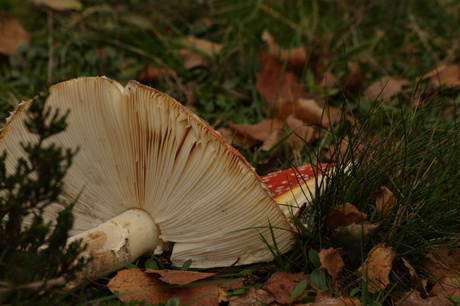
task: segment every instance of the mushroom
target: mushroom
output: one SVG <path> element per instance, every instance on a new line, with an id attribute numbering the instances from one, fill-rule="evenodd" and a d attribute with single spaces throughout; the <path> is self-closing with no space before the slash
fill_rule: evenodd
<path id="1" fill-rule="evenodd" d="M 266 243 L 276 245 L 281 253 L 289 251 L 293 242 L 293 234 L 288 220 L 256 173 L 244 158 L 204 121 L 172 98 L 156 90 L 132 81 L 125 86 L 104 77 L 82 77 L 51 86 L 47 106 L 60 109 L 63 113 L 69 110 L 68 127 L 64 132 L 51 137 L 49 141 L 65 148 L 80 148 L 64 180 L 64 191 L 59 202 L 52 205 L 44 212 L 44 218 L 52 222 L 60 210 L 78 198 L 73 210 L 75 219 L 70 240 L 82 239 L 87 245 L 87 251 L 94 259 L 87 272 L 89 276 L 100 276 L 112 271 L 124 263 L 133 261 L 144 254 L 157 254 L 172 248 L 171 262 L 178 267 L 188 260 L 192 260 L 192 267 L 199 268 L 226 266 L 236 263 L 240 265 L 273 260 L 273 255 Z M 19 143 L 37 140 L 24 128 L 25 113 L 31 101 L 21 103 L 0 134 L 0 150 L 8 149 L 7 168 L 12 172 L 19 157 L 25 155 Z"/>
<path id="2" fill-rule="evenodd" d="M 298 217 L 303 208 L 311 202 L 316 193 L 318 187 L 323 190 L 324 186 L 324 174 L 328 172 L 333 166 L 326 164 L 312 165 L 308 164 L 290 169 L 271 173 L 260 178 L 267 187 L 270 193 L 275 199 L 280 206 L 287 218 L 290 219 L 294 216 Z"/>

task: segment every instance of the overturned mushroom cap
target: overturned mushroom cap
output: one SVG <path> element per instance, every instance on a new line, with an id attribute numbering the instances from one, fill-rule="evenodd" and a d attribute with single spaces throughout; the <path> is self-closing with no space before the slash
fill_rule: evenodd
<path id="1" fill-rule="evenodd" d="M 309 205 L 317 192 L 317 189 L 324 189 L 325 185 L 325 178 L 322 176 L 327 172 L 331 170 L 331 165 L 325 164 L 314 165 L 309 164 L 286 170 L 271 173 L 260 178 L 267 187 L 271 195 L 273 196 L 288 219 L 294 216 L 298 217 L 303 208 Z"/>
<path id="2" fill-rule="evenodd" d="M 285 252 L 291 248 L 292 238 L 289 222 L 253 169 L 237 151 L 231 147 L 206 123 L 169 96 L 133 81 L 123 87 L 116 82 L 103 77 L 83 77 L 58 84 L 52 87 L 46 105 L 64 111 L 70 109 L 67 129 L 48 140 L 65 148 L 80 148 L 64 180 L 65 185 L 61 200 L 45 212 L 45 219 L 53 221 L 60 210 L 78 197 L 78 201 L 74 208 L 75 221 L 71 234 L 80 236 L 108 221 L 115 227 L 119 227 L 120 238 L 110 238 L 114 253 L 123 248 L 134 249 L 125 260 L 133 260 L 142 253 L 161 252 L 166 242 L 173 243 L 172 264 L 180 265 L 191 258 L 193 267 L 205 267 L 226 266 L 238 261 L 239 265 L 272 260 L 272 255 L 261 236 L 273 245 L 273 236 L 280 251 Z M 7 169 L 13 171 L 18 157 L 25 155 L 19 143 L 37 140 L 24 127 L 25 112 L 30 105 L 30 101 L 22 104 L 9 121 L 0 135 L 0 150 L 8 150 Z M 139 228 L 133 229 L 125 224 L 133 223 Z M 114 267 L 103 267 L 99 274 Z M 121 245 L 123 239 L 127 241 L 127 245 Z M 149 226 L 138 225 L 151 222 Z"/>

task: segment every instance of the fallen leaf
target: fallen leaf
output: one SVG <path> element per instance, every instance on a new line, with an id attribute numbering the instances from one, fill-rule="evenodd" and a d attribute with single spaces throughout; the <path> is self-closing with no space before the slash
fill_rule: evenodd
<path id="1" fill-rule="evenodd" d="M 380 100 L 387 100 L 391 98 L 399 93 L 403 90 L 403 87 L 410 85 L 409 81 L 403 78 L 397 77 L 392 77 L 386 76 L 377 81 L 371 85 L 364 91 L 364 95 L 367 99 L 371 101 Z"/>
<path id="2" fill-rule="evenodd" d="M 152 304 L 163 303 L 172 295 L 168 286 L 153 275 L 149 275 L 138 269 L 128 269 L 119 271 L 109 282 L 107 286 L 110 291 L 118 297 L 121 301 L 126 302 L 133 300 L 145 301 Z"/>
<path id="3" fill-rule="evenodd" d="M 273 150 L 270 155 L 271 156 L 277 153 L 278 151 L 277 149 L 281 147 L 281 146 L 275 148 L 275 146 L 280 145 L 280 143 L 284 138 L 286 136 L 284 131 L 280 129 L 276 129 L 271 132 L 271 133 L 263 143 L 261 146 L 261 150 L 265 151 L 269 151 L 273 149 Z"/>
<path id="4" fill-rule="evenodd" d="M 368 291 L 371 293 L 376 293 L 381 290 L 386 288 L 390 284 L 389 275 L 392 268 L 392 262 L 396 254 L 396 252 L 390 247 L 385 246 L 383 243 L 381 243 L 374 246 L 370 251 L 362 266 L 358 269 L 358 273 L 362 275 L 361 276 L 367 283 Z"/>
<path id="5" fill-rule="evenodd" d="M 211 277 L 217 275 L 214 273 L 208 273 L 192 271 L 168 270 L 162 270 L 146 269 L 144 273 L 151 274 L 156 274 L 160 276 L 159 279 L 164 282 L 168 284 L 184 285 L 200 280 Z"/>
<path id="6" fill-rule="evenodd" d="M 316 78 L 316 86 L 323 89 L 329 88 L 333 87 L 336 83 L 338 79 L 333 73 L 327 70 L 319 74 Z"/>
<path id="7" fill-rule="evenodd" d="M 207 60 L 200 54 L 188 49 L 181 49 L 183 50 L 179 50 L 179 53 L 182 58 L 184 65 L 185 68 L 189 70 L 199 67 L 205 67 L 209 66 L 209 64 Z"/>
<path id="8" fill-rule="evenodd" d="M 289 137 L 288 141 L 292 148 L 303 148 L 306 142 L 309 143 L 316 139 L 315 134 L 315 128 L 307 125 L 301 120 L 297 118 L 293 115 L 290 115 L 286 120 L 287 124 L 293 133 Z"/>
<path id="9" fill-rule="evenodd" d="M 425 269 L 429 274 L 431 278 L 435 281 L 440 281 L 445 278 L 453 275 L 456 276 L 460 276 L 460 250 L 439 250 L 434 253 L 429 253 L 424 261 L 424 265 Z"/>
<path id="10" fill-rule="evenodd" d="M 116 295 L 124 302 L 135 301 L 143 301 L 152 304 L 165 303 L 170 297 L 179 298 L 181 304 L 196 305 L 218 305 L 221 294 L 219 287 L 215 284 L 210 284 L 202 285 L 195 283 L 194 286 L 186 287 L 182 287 L 172 286 L 160 280 L 157 272 L 147 273 L 139 269 L 128 269 L 119 271 L 110 281 L 108 285 L 109 290 Z M 179 271 L 182 272 L 189 272 L 187 271 Z"/>
<path id="11" fill-rule="evenodd" d="M 258 305 L 268 305 L 275 301 L 275 298 L 270 294 L 266 291 L 262 289 L 257 289 L 253 287 L 250 287 L 247 293 L 243 295 L 230 300 L 229 305 L 230 306 L 242 306 L 249 305 L 247 306 Z"/>
<path id="12" fill-rule="evenodd" d="M 320 126 L 324 112 L 324 108 L 318 105 L 316 101 L 312 99 L 298 99 L 295 104 L 294 111 L 294 115 L 301 120 L 306 124 L 310 124 Z"/>
<path id="13" fill-rule="evenodd" d="M 309 286 L 308 275 L 301 273 L 297 273 L 293 274 L 288 272 L 283 271 L 279 271 L 274 273 L 267 281 L 262 288 L 270 293 L 275 299 L 278 303 L 282 304 L 286 304 L 291 302 L 291 294 L 294 289 L 299 282 L 306 279 Z M 301 299 L 308 295 L 307 290 L 297 299 Z"/>
<path id="14" fill-rule="evenodd" d="M 391 212 L 396 203 L 396 199 L 394 195 L 387 187 L 383 186 L 382 186 L 378 192 L 376 194 L 376 199 L 375 204 L 377 212 L 380 218 L 381 219 L 386 217 L 384 216 L 388 216 L 389 212 Z"/>
<path id="15" fill-rule="evenodd" d="M 342 246 L 348 250 L 354 250 L 364 244 L 366 244 L 375 233 L 378 228 L 379 228 L 381 223 L 370 223 L 365 221 L 358 223 L 354 223 L 346 226 L 342 226 L 336 229 L 333 233 L 335 240 Z"/>
<path id="16" fill-rule="evenodd" d="M 451 275 L 451 276 L 445 278 L 441 281 L 440 281 L 435 284 L 430 292 L 430 295 L 434 295 L 435 296 L 452 298 L 455 297 L 460 297 L 460 278 L 458 275 L 456 276 Z"/>
<path id="17" fill-rule="evenodd" d="M 145 64 L 143 69 L 142 70 L 139 75 L 139 80 L 143 82 L 156 82 L 164 80 L 173 79 L 177 79 L 177 74 L 174 70 L 170 69 L 157 68 L 148 64 Z"/>
<path id="18" fill-rule="evenodd" d="M 307 61 L 307 57 L 305 48 L 303 46 L 295 48 L 290 50 L 286 50 L 280 47 L 275 41 L 272 35 L 265 29 L 262 34 L 262 40 L 266 42 L 268 47 L 268 53 L 272 56 L 279 59 L 283 63 L 287 61 L 288 65 L 291 69 L 298 70 L 302 71 Z"/>
<path id="19" fill-rule="evenodd" d="M 347 226 L 356 223 L 360 223 L 364 222 L 367 218 L 367 214 L 361 212 L 353 205 L 349 203 L 337 206 L 326 218 L 326 222 L 329 228 L 333 231 L 340 227 Z"/>
<path id="20" fill-rule="evenodd" d="M 433 86 L 438 87 L 442 86 L 453 87 L 460 86 L 460 64 L 455 64 L 448 66 L 441 70 L 436 70 L 436 74 L 432 75 L 430 78 L 430 82 Z"/>
<path id="21" fill-rule="evenodd" d="M 4 16 L 0 21 L 0 53 L 8 55 L 14 54 L 21 43 L 29 42 L 30 36 L 26 30 L 23 27 L 19 21 L 12 17 L 8 16 Z"/>
<path id="22" fill-rule="evenodd" d="M 295 74 L 286 70 L 281 63 L 277 61 L 274 57 L 262 50 L 261 61 L 261 66 L 259 71 L 256 75 L 256 87 L 259 93 L 275 113 L 278 118 L 284 118 L 292 114 L 295 103 L 299 98 L 307 98 L 307 93 L 305 88 L 298 83 Z"/>
<path id="23" fill-rule="evenodd" d="M 199 38 L 192 36 L 188 36 L 181 40 L 181 43 L 185 46 L 189 48 L 198 50 L 203 53 L 209 56 L 212 56 L 218 54 L 222 49 L 224 47 L 220 44 L 208 41 L 209 40 Z"/>
<path id="24" fill-rule="evenodd" d="M 332 278 L 332 283 L 334 284 L 340 273 L 345 265 L 341 256 L 338 250 L 333 248 L 328 248 L 330 249 L 321 249 L 318 255 L 321 262 L 321 268 L 325 268 L 329 274 Z"/>
<path id="25" fill-rule="evenodd" d="M 251 139 L 257 140 L 262 142 L 266 140 L 274 130 L 281 129 L 283 126 L 283 121 L 276 118 L 271 119 L 266 118 L 255 124 L 236 124 L 229 122 L 228 125 L 234 129 L 240 134 Z"/>
<path id="26" fill-rule="evenodd" d="M 77 0 L 32 0 L 33 3 L 40 6 L 44 6 L 53 10 L 59 11 L 76 10 L 80 10 L 84 7 L 83 6 L 81 2 Z"/>
<path id="27" fill-rule="evenodd" d="M 321 297 L 316 299 L 316 301 L 308 305 L 319 305 L 344 306 L 362 306 L 361 301 L 356 298 L 340 297 Z"/>

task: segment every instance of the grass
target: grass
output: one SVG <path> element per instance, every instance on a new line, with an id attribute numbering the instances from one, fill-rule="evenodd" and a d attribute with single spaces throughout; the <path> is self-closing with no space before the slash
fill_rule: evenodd
<path id="1" fill-rule="evenodd" d="M 440 249 L 458 249 L 459 217 L 458 192 L 455 186 L 459 186 L 459 128 L 457 106 L 460 99 L 458 88 L 434 89 L 422 76 L 439 66 L 458 62 L 460 6 L 455 1 L 436 0 L 421 4 L 416 0 L 404 1 L 270 1 L 253 0 L 239 1 L 154 1 L 146 4 L 141 1 L 98 0 L 84 3 L 84 10 L 77 12 L 53 12 L 38 8 L 30 2 L 18 4 L 13 0 L 5 0 L 0 5 L 0 15 L 7 13 L 19 19 L 33 38 L 14 54 L 0 57 L 0 119 L 2 123 L 20 101 L 29 99 L 51 84 L 79 76 L 104 75 L 122 82 L 138 78 L 145 64 L 176 71 L 178 78 L 143 82 L 167 93 L 192 108 L 215 127 L 227 127 L 226 122 L 254 123 L 268 116 L 268 110 L 257 90 L 255 76 L 260 66 L 260 50 L 266 46 L 260 37 L 263 31 L 268 30 L 282 47 L 288 49 L 305 45 L 308 62 L 300 71 L 299 81 L 313 94 L 327 103 L 343 109 L 348 118 L 324 131 L 324 137 L 312 143 L 307 143 L 298 153 L 283 149 L 268 163 L 258 145 L 238 148 L 254 166 L 269 171 L 309 161 L 336 162 L 336 170 L 327 182 L 323 196 L 316 198 L 309 212 L 298 220 L 299 231 L 297 245 L 294 251 L 279 258 L 277 269 L 308 272 L 320 271 L 316 256 L 321 248 L 336 247 L 345 250 L 346 275 L 341 294 L 358 296 L 368 304 L 375 302 L 391 304 L 392 292 L 407 290 L 408 277 L 401 258 L 409 260 L 420 275 L 424 275 L 423 260 L 428 253 Z M 372 236 L 357 241 L 357 248 L 351 250 L 341 243 L 327 225 L 327 218 L 336 206 L 349 202 L 367 214 L 371 223 L 382 222 Z M 397 253 L 394 268 L 391 273 L 392 287 L 379 294 L 369 294 L 355 272 L 365 259 L 370 248 L 380 242 L 389 243 Z M 220 54 L 207 56 L 208 66 L 187 70 L 180 56 L 181 38 L 191 35 L 223 44 Z M 378 78 L 398 75 L 407 78 L 412 84 L 399 95 L 382 104 L 363 97 L 364 90 Z M 379 219 L 374 207 L 375 195 L 381 186 L 389 188 L 397 198 L 397 204 L 387 218 Z M 339 87 L 325 91 L 315 86 L 314 78 L 323 70 L 332 71 L 338 78 Z M 359 67 L 360 74 L 356 84 L 349 79 L 352 67 Z M 312 223 L 314 227 L 303 227 L 301 223 Z M 93 296 L 107 294 L 96 290 Z"/>

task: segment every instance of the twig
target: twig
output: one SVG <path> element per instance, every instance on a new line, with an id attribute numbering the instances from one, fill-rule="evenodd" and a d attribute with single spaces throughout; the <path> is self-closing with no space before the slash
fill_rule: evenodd
<path id="1" fill-rule="evenodd" d="M 6 293 L 10 292 L 14 290 L 21 289 L 38 290 L 40 289 L 47 288 L 55 286 L 62 286 L 66 284 L 66 281 L 64 277 L 59 277 L 57 278 L 51 279 L 44 281 L 39 281 L 21 285 L 16 286 L 11 284 L 12 283 L 4 282 L 0 282 L 0 286 L 5 286 L 4 288 L 0 288 L 0 293 Z"/>

